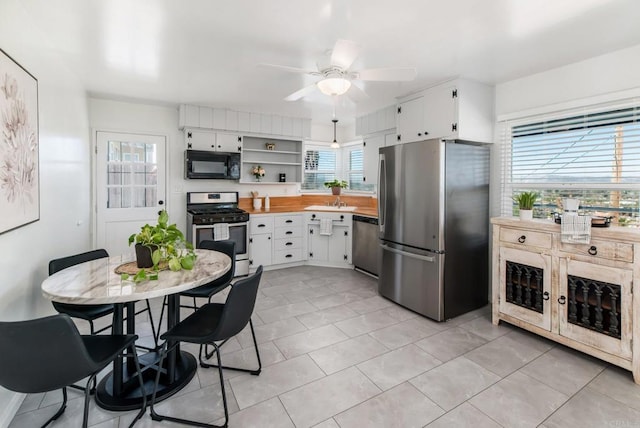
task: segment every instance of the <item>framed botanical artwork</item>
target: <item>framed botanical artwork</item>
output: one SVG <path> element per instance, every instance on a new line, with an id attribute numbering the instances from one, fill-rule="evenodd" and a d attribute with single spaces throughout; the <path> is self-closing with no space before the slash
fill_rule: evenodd
<path id="1" fill-rule="evenodd" d="M 37 79 L 0 49 L 0 234 L 39 220 L 40 213 L 39 200 L 39 138 L 38 115 L 38 88 Z"/>

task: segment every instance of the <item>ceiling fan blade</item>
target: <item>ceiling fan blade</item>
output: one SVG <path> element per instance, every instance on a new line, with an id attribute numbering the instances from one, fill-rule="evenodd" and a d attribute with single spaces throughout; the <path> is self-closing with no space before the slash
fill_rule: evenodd
<path id="1" fill-rule="evenodd" d="M 322 75 L 316 70 L 311 70 L 294 67 L 287 66 L 274 64 L 265 63 L 261 63 L 256 66 L 260 67 L 271 68 L 277 69 L 283 71 L 294 73 L 298 73 L 314 75 Z"/>
<path id="2" fill-rule="evenodd" d="M 359 87 L 355 84 L 352 83 L 351 88 L 347 91 L 346 95 L 347 95 L 349 99 L 356 103 L 369 99 L 369 96 Z"/>
<path id="3" fill-rule="evenodd" d="M 417 75 L 416 68 L 408 67 L 403 68 L 399 67 L 391 67 L 389 68 L 367 69 L 353 72 L 352 74 L 355 79 L 367 81 L 411 81 L 415 79 Z"/>
<path id="4" fill-rule="evenodd" d="M 346 40 L 338 40 L 334 46 L 331 57 L 331 66 L 337 66 L 345 70 L 349 68 L 358 56 L 360 49 L 360 45 L 352 41 Z"/>
<path id="5" fill-rule="evenodd" d="M 312 84 L 297 91 L 284 98 L 285 101 L 296 101 L 300 99 L 314 91 L 316 88 L 316 84 Z"/>

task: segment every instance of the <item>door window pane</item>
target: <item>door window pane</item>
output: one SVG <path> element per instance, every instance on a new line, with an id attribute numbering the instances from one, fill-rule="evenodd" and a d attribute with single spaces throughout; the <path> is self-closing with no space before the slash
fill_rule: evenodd
<path id="1" fill-rule="evenodd" d="M 107 197 L 107 208 L 155 207 L 157 203 L 157 187 L 158 182 L 157 169 L 157 148 L 155 144 L 150 144 L 133 142 L 109 141 L 107 153 L 107 184 L 108 188 Z"/>

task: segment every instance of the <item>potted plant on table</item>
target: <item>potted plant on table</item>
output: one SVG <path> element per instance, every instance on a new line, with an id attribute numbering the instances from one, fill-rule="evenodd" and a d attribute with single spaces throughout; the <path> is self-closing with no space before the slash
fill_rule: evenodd
<path id="1" fill-rule="evenodd" d="M 334 179 L 333 181 L 327 182 L 324 183 L 324 187 L 331 188 L 333 196 L 334 195 L 340 195 L 342 187 L 343 188 L 347 188 L 348 184 L 347 181 Z"/>
<path id="2" fill-rule="evenodd" d="M 521 192 L 521 193 L 513 197 L 514 201 L 518 204 L 519 208 L 519 216 L 521 220 L 532 220 L 533 216 L 533 207 L 539 196 L 538 192 Z"/>
<path id="3" fill-rule="evenodd" d="M 134 281 L 147 279 L 145 268 L 152 268 L 157 272 L 162 267 L 167 267 L 173 271 L 184 269 L 188 270 L 192 269 L 195 262 L 196 257 L 192 244 L 186 241 L 182 232 L 177 228 L 176 224 L 168 224 L 168 213 L 163 209 L 159 214 L 157 225 L 153 226 L 145 224 L 137 234 L 132 234 L 129 238 L 129 246 L 135 243 L 137 266 L 142 269 L 134 276 Z"/>

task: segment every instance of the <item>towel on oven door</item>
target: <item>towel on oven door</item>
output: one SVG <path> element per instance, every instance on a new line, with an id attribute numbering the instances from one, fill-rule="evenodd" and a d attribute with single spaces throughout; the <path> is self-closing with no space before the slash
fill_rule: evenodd
<path id="1" fill-rule="evenodd" d="M 227 223 L 215 223 L 217 224 L 213 224 L 213 233 L 214 241 L 228 240 L 229 238 L 229 224 Z"/>

